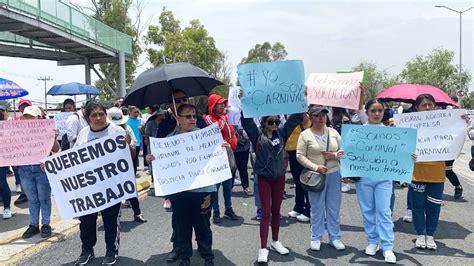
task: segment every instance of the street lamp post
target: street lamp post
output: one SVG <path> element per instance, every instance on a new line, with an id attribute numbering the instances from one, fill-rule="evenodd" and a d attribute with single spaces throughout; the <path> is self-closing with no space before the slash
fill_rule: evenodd
<path id="1" fill-rule="evenodd" d="M 460 22 L 459 29 L 460 27 L 459 40 L 459 72 L 461 75 L 462 71 L 462 14 L 474 8 L 474 6 L 461 11 L 460 10 L 456 10 L 452 8 L 445 6 L 441 5 L 437 5 L 434 7 L 439 8 L 444 8 L 457 13 L 459 14 Z M 462 92 L 463 87 L 462 89 L 463 82 L 461 78 L 459 88 Z"/>

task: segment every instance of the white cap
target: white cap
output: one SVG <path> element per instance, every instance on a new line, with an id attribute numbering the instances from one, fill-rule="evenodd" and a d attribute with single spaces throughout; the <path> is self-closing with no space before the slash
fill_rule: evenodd
<path id="1" fill-rule="evenodd" d="M 24 115 L 29 115 L 35 117 L 40 117 L 42 116 L 42 112 L 41 109 L 36 106 L 28 106 L 24 109 L 23 114 Z"/>
<path id="2" fill-rule="evenodd" d="M 126 123 L 127 123 L 128 119 L 129 119 L 128 116 L 124 116 L 121 109 L 120 109 L 116 107 L 113 107 L 107 110 L 107 117 L 110 122 L 116 125 L 122 125 Z"/>

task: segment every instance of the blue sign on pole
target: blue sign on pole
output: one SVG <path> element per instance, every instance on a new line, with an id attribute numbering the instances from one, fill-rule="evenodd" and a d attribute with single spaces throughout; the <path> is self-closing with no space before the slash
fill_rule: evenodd
<path id="1" fill-rule="evenodd" d="M 304 94 L 304 87 L 305 81 L 304 66 L 302 60 L 289 60 L 287 61 L 281 61 L 264 63 L 246 64 L 242 64 L 238 65 L 238 77 L 239 83 L 243 90 L 243 95 L 241 99 L 242 110 L 245 117 L 257 117 L 271 115 L 301 113 L 307 111 L 307 100 Z"/>
<path id="2" fill-rule="evenodd" d="M 402 182 L 411 183 L 413 173 L 414 163 L 411 154 L 415 152 L 416 148 L 417 130 L 413 128 L 399 128 L 378 126 L 342 125 L 342 147 L 345 153 L 341 160 L 341 174 L 345 177 L 358 177 L 375 179 L 380 180 L 394 180 Z"/>

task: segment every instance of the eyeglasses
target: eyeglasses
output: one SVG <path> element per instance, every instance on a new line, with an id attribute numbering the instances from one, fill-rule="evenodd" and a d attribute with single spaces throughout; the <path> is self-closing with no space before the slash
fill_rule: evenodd
<path id="1" fill-rule="evenodd" d="M 278 126 L 282 123 L 281 122 L 280 120 L 268 120 L 266 121 L 267 125 L 271 126 L 274 125 Z"/>
<path id="2" fill-rule="evenodd" d="M 188 102 L 188 98 L 184 98 L 184 97 L 182 98 L 175 98 L 175 104 L 184 103 Z"/>
<path id="3" fill-rule="evenodd" d="M 197 115 L 179 115 L 180 117 L 184 117 L 184 118 L 189 120 L 193 119 L 197 119 Z"/>

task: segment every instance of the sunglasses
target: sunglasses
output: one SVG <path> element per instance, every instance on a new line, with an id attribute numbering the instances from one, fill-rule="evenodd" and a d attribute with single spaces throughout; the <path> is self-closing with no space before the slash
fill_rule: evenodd
<path id="1" fill-rule="evenodd" d="M 266 124 L 270 126 L 274 125 L 278 126 L 282 123 L 281 122 L 280 120 L 268 120 L 267 119 Z"/>
<path id="2" fill-rule="evenodd" d="M 180 115 L 180 117 L 184 117 L 184 118 L 189 120 L 193 119 L 197 119 L 197 115 Z"/>
<path id="3" fill-rule="evenodd" d="M 175 100 L 175 104 L 185 103 L 189 101 L 188 100 L 187 98 L 176 98 Z"/>

